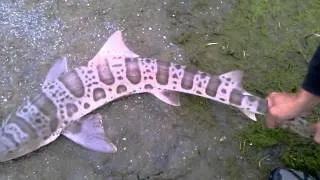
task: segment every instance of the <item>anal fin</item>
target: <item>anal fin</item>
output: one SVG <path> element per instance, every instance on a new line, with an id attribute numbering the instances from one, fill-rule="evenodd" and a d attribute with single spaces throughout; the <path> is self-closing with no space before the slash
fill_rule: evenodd
<path id="1" fill-rule="evenodd" d="M 115 145 L 106 137 L 102 123 L 102 118 L 100 114 L 91 114 L 93 115 L 88 115 L 83 117 L 79 120 L 75 122 L 65 129 L 63 130 L 62 134 L 74 142 L 86 148 L 96 151 L 106 153 L 112 153 L 117 151 L 117 149 Z"/>
<path id="2" fill-rule="evenodd" d="M 179 93 L 174 91 L 162 90 L 160 91 L 151 92 L 151 94 L 152 94 L 162 101 L 170 105 L 176 106 L 180 106 L 180 102 Z"/>
<path id="3" fill-rule="evenodd" d="M 244 113 L 246 116 L 255 121 L 257 121 L 255 114 L 255 113 L 244 109 L 240 109 L 240 111 Z"/>

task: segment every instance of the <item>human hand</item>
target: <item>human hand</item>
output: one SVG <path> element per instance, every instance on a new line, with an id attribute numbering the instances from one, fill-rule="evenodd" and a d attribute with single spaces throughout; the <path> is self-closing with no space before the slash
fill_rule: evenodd
<path id="1" fill-rule="evenodd" d="M 266 123 L 269 128 L 274 128 L 288 120 L 296 118 L 311 112 L 314 106 L 320 102 L 320 98 L 311 94 L 305 90 L 301 89 L 298 93 L 271 93 L 268 97 L 268 102 L 269 110 L 267 115 L 267 119 Z M 320 144 L 320 122 L 313 125 L 312 128 L 315 132 L 314 136 L 314 140 Z"/>
<path id="2" fill-rule="evenodd" d="M 267 119 L 266 124 L 267 122 L 267 127 L 271 128 L 275 128 L 276 127 L 283 122 L 292 119 L 299 116 L 303 114 L 303 110 L 305 114 L 309 110 L 305 108 L 302 101 L 299 101 L 299 97 L 298 93 L 283 93 L 273 92 L 267 97 L 269 110 L 267 115 Z"/>

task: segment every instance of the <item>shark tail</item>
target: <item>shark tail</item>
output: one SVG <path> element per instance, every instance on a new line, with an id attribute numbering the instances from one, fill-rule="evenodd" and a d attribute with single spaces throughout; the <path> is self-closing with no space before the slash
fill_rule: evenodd
<path id="1" fill-rule="evenodd" d="M 263 114 L 263 115 L 267 113 L 268 105 L 267 100 L 264 99 L 257 96 L 253 95 L 245 90 L 242 85 L 243 71 L 237 70 L 229 72 L 220 75 L 219 77 L 222 81 L 220 89 L 229 89 L 230 94 L 225 95 L 227 100 L 228 98 L 229 100 L 229 104 L 230 104 L 236 107 L 246 116 L 251 119 L 255 121 L 257 120 L 256 115 L 257 114 Z M 224 96 L 220 94 L 219 94 L 216 96 Z"/>

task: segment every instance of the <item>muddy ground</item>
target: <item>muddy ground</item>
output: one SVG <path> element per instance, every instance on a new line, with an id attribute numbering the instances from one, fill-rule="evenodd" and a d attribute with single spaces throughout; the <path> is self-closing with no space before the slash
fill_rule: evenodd
<path id="1" fill-rule="evenodd" d="M 3 119 L 27 97 L 39 93 L 41 85 L 48 70 L 58 57 L 66 56 L 71 67 L 87 64 L 114 30 L 124 30 L 124 39 L 130 49 L 142 56 L 156 58 L 196 67 L 207 72 L 217 74 L 236 69 L 246 70 L 245 87 L 262 97 L 273 90 L 280 90 L 282 81 L 297 84 L 302 78 L 307 66 L 306 60 L 312 55 L 312 46 L 302 50 L 303 54 L 293 59 L 293 75 L 288 78 L 288 74 L 283 75 L 284 78 L 269 86 L 263 80 L 273 80 L 275 75 L 271 72 L 279 67 L 279 54 L 283 54 L 287 57 L 295 56 L 285 51 L 295 46 L 291 44 L 287 46 L 280 44 L 283 49 L 280 53 L 272 48 L 271 35 L 275 40 L 279 36 L 276 31 L 256 31 L 258 25 L 249 27 L 251 22 L 245 23 L 237 19 L 246 16 L 243 2 L 229 1 L 211 1 L 205 0 L 195 1 L 154 1 L 142 0 L 120 1 L 112 0 L 100 1 L 78 0 L 53 1 L 21 0 L 12 1 L 5 0 L 0 3 L 0 35 L 1 39 L 0 66 L 0 114 Z M 273 168 L 281 165 L 275 151 L 264 151 L 259 154 L 252 154 L 250 159 L 243 157 L 241 151 L 243 144 L 238 138 L 239 132 L 246 130 L 249 120 L 234 108 L 188 95 L 181 95 L 182 107 L 173 107 L 163 103 L 150 95 L 145 94 L 127 97 L 108 104 L 98 110 L 103 116 L 106 133 L 118 148 L 118 152 L 114 154 L 103 154 L 84 149 L 63 137 L 44 147 L 19 159 L 0 164 L 0 179 L 93 179 L 98 180 L 143 179 L 263 179 L 267 175 L 261 171 L 261 162 Z M 267 34 L 267 39 L 271 39 L 267 47 L 260 44 L 266 39 L 261 32 Z M 262 28 L 271 19 L 258 19 Z M 281 22 L 280 27 L 289 28 L 294 25 Z M 302 18 L 297 20 L 301 26 L 308 23 Z M 251 10 L 248 5 L 248 19 L 252 18 Z M 269 48 L 275 51 L 265 51 L 261 54 L 262 48 Z M 303 2 L 295 1 L 294 6 L 300 6 Z M 303 35 L 308 35 L 308 30 L 301 30 Z M 247 38 L 250 33 L 254 35 L 254 39 Z M 303 10 L 312 5 L 306 3 Z M 269 8 L 268 4 L 262 7 L 262 13 L 264 8 Z M 285 40 L 285 32 L 281 37 Z M 288 33 L 288 38 L 294 38 Z M 271 57 L 264 57 L 267 53 Z M 247 142 L 246 146 L 253 145 Z"/>

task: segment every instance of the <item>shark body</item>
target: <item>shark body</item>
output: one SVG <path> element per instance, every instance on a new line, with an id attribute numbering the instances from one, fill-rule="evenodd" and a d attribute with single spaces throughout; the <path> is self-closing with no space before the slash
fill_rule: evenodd
<path id="1" fill-rule="evenodd" d="M 109 141 L 105 135 L 101 120 L 101 116 L 97 114 L 93 115 L 89 113 L 115 99 L 138 93 L 150 93 L 166 103 L 176 106 L 180 106 L 179 93 L 186 93 L 199 96 L 237 107 L 250 118 L 255 120 L 255 114 L 265 114 L 267 110 L 267 103 L 264 99 L 251 95 L 242 88 L 241 81 L 243 72 L 239 71 L 234 71 L 219 75 L 212 75 L 185 66 L 149 58 L 143 58 L 128 49 L 123 41 L 121 31 L 117 31 L 111 36 L 93 59 L 89 61 L 88 65 L 69 70 L 66 59 L 58 60 L 49 71 L 39 95 L 26 101 L 13 113 L 6 119 L 0 129 L 0 162 L 17 158 L 35 150 L 53 141 L 62 134 L 73 141 L 89 149 L 106 153 L 117 152 L 116 146 Z"/>

